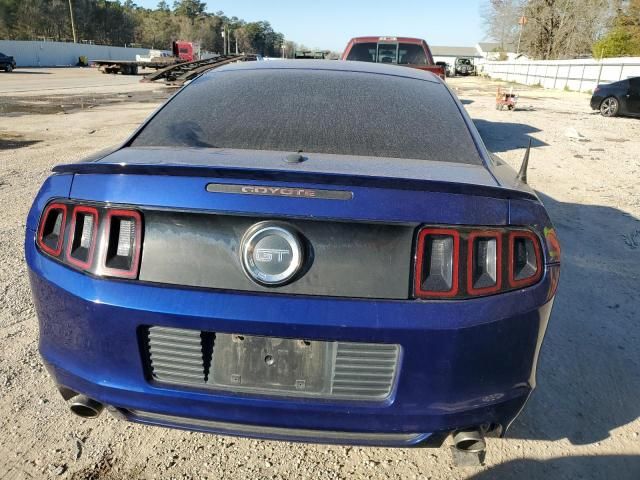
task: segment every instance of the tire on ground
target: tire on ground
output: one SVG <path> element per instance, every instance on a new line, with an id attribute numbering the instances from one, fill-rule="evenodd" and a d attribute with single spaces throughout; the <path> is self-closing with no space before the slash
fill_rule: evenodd
<path id="1" fill-rule="evenodd" d="M 602 116 L 609 117 L 613 117 L 617 115 L 619 111 L 619 104 L 618 100 L 614 97 L 606 97 L 602 102 L 600 106 L 600 112 Z"/>

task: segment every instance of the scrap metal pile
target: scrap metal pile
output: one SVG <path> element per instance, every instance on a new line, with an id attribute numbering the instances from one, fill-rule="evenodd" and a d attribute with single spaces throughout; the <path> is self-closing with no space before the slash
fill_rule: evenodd
<path id="1" fill-rule="evenodd" d="M 223 55 L 211 58 L 175 64 L 159 70 L 153 73 L 147 75 L 140 81 L 145 82 L 164 80 L 166 84 L 178 86 L 204 72 L 230 63 L 241 61 L 256 61 L 259 56 L 248 54 L 237 54 L 232 55 Z"/>

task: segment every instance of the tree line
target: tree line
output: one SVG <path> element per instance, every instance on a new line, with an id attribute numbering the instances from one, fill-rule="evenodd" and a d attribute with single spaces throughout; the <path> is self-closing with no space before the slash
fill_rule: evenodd
<path id="1" fill-rule="evenodd" d="M 287 56 L 292 56 L 296 45 L 292 42 L 285 42 L 284 35 L 274 30 L 268 21 L 247 22 L 234 16 L 227 16 L 221 11 L 213 13 L 207 12 L 206 2 L 195 0 L 179 0 L 170 5 L 165 1 L 160 1 L 155 9 L 143 8 L 132 0 L 15 0 L 0 0 L 0 39 L 27 40 L 73 41 L 70 10 L 70 3 L 78 42 L 123 46 L 139 46 L 144 48 L 169 49 L 173 40 L 185 40 L 198 42 L 203 50 L 214 52 L 223 52 L 223 32 L 226 28 L 230 51 L 235 53 L 237 44 L 238 52 L 255 53 L 267 56 L 281 56 L 283 47 Z"/>
<path id="2" fill-rule="evenodd" d="M 619 0 L 614 3 L 614 13 L 609 23 L 609 27 L 607 31 L 593 46 L 593 56 L 597 58 L 621 56 L 640 56 L 640 0 L 632 0 L 625 2 Z"/>
<path id="3" fill-rule="evenodd" d="M 487 36 L 500 44 L 500 49 L 504 51 L 516 51 L 534 59 L 565 59 L 592 55 L 597 58 L 619 56 L 640 55 L 640 0 L 487 0 L 481 11 Z"/>

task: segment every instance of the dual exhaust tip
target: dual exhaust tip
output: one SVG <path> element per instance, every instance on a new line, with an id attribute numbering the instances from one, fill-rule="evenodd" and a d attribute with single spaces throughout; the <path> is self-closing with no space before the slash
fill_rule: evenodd
<path id="1" fill-rule="evenodd" d="M 104 408 L 103 404 L 84 395 L 79 394 L 69 400 L 69 409 L 75 414 L 83 418 L 90 419 L 97 418 L 102 412 Z"/>
<path id="2" fill-rule="evenodd" d="M 486 450 L 486 442 L 483 433 L 480 429 L 472 429 L 468 430 L 460 430 L 455 432 L 453 436 L 453 442 L 456 449 L 461 452 L 479 454 Z"/>

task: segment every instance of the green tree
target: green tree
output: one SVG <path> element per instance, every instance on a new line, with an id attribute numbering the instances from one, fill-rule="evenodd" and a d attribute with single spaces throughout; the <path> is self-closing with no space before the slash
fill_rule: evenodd
<path id="1" fill-rule="evenodd" d="M 203 16 L 205 12 L 206 6 L 206 2 L 195 0 L 175 0 L 174 3 L 174 14 L 184 16 L 190 20 L 192 25 L 195 23 L 196 18 Z"/>
<path id="2" fill-rule="evenodd" d="M 168 49 L 173 40 L 181 39 L 200 43 L 201 49 L 213 52 L 222 52 L 222 29 L 225 24 L 229 30 L 232 41 L 232 51 L 235 50 L 235 41 L 237 37 L 239 50 L 249 53 L 261 53 L 265 55 L 279 55 L 283 36 L 274 30 L 268 22 L 253 22 L 249 24 L 235 16 L 226 16 L 222 11 L 212 15 L 205 12 L 206 3 L 202 1 L 186 0 L 174 2 L 174 13 L 169 7 L 168 0 L 159 1 L 156 9 L 149 9 L 138 6 L 134 0 L 72 0 L 78 40 L 109 45 L 139 44 L 144 47 Z M 0 38 L 23 40 L 48 39 L 67 42 L 72 39 L 68 0 L 0 0 Z"/>
<path id="3" fill-rule="evenodd" d="M 622 4 L 618 5 L 617 13 L 613 20 L 610 30 L 599 40 L 593 44 L 592 53 L 595 58 L 625 56 L 635 56 L 640 55 L 640 0 L 631 0 Z"/>
<path id="4" fill-rule="evenodd" d="M 633 35 L 631 31 L 620 26 L 616 26 L 603 38 L 593 44 L 592 51 L 594 58 L 632 56 L 640 56 L 640 38 Z"/>

